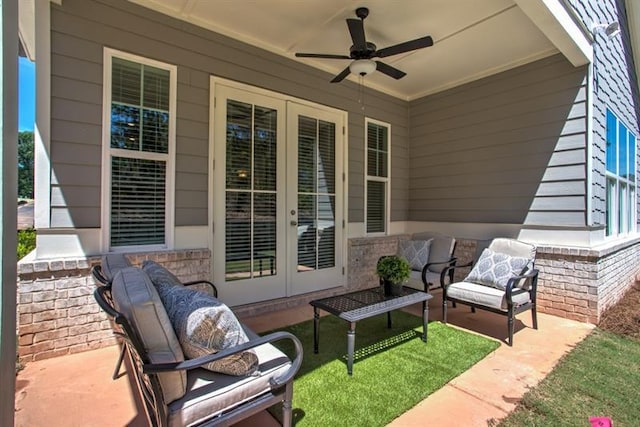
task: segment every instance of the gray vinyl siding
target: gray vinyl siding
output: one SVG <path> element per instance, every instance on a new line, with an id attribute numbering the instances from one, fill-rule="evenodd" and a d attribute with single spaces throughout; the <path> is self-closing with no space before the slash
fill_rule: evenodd
<path id="1" fill-rule="evenodd" d="M 561 226 L 580 227 L 585 225 L 586 188 L 586 67 L 575 68 L 560 54 L 544 59 L 440 93 L 413 101 L 410 105 L 410 130 L 409 220 L 414 221 L 439 221 L 520 224 L 534 226 Z"/>
<path id="2" fill-rule="evenodd" d="M 122 0 L 65 0 L 61 6 L 52 4 L 52 185 L 51 227 L 100 227 L 102 97 L 103 47 L 109 47 L 175 65 L 178 69 L 176 136 L 175 225 L 206 225 L 208 221 L 209 77 L 213 75 L 248 84 L 348 111 L 348 221 L 364 222 L 364 115 L 392 124 L 392 220 L 406 220 L 408 203 L 407 181 L 408 175 L 408 103 L 365 88 L 365 111 L 358 102 L 358 86 L 353 82 L 329 83 L 331 75 L 285 58 Z M 74 143 L 78 154 L 66 154 L 75 149 L 69 145 Z"/>
<path id="3" fill-rule="evenodd" d="M 603 227 L 606 223 L 606 109 L 611 109 L 636 137 L 640 136 L 639 126 L 640 110 L 637 81 L 632 54 L 628 20 L 623 0 L 603 0 L 599 1 L 569 0 L 571 4 L 584 22 L 610 23 L 616 21 L 620 24 L 621 34 L 610 40 L 601 33 L 596 35 L 594 45 L 593 149 L 592 156 L 593 160 L 592 211 L 594 225 Z M 640 213 L 638 206 L 636 211 Z"/>

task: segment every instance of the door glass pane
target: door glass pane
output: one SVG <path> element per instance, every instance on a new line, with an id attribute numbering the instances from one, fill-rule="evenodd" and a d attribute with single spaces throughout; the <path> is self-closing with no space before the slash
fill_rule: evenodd
<path id="1" fill-rule="evenodd" d="M 314 119 L 300 116 L 298 122 L 298 191 L 311 193 L 315 192 L 316 174 L 317 135 L 317 121 Z"/>
<path id="2" fill-rule="evenodd" d="M 316 212 L 315 195 L 311 194 L 305 194 L 299 193 L 298 198 L 298 242 L 297 246 L 298 250 L 298 271 L 307 271 L 316 269 L 316 247 L 318 239 L 318 232 L 316 224 Z"/>
<path id="3" fill-rule="evenodd" d="M 226 185 L 227 189 L 251 189 L 252 131 L 252 105 L 229 100 L 227 107 L 226 178 Z"/>
<path id="4" fill-rule="evenodd" d="M 226 180 L 226 228 L 225 233 L 226 263 L 225 276 L 227 281 L 252 278 L 276 274 L 276 193 L 277 111 L 271 109 L 231 100 L 227 100 Z"/>
<path id="5" fill-rule="evenodd" d="M 254 151 L 254 189 L 259 190 L 263 190 L 276 191 L 276 175 L 274 172 L 277 167 L 276 156 L 277 112 L 276 110 L 255 106 Z"/>
<path id="6" fill-rule="evenodd" d="M 249 192 L 227 191 L 226 196 L 226 219 L 225 226 L 226 238 L 225 242 L 226 264 L 226 281 L 250 278 L 251 266 L 251 201 Z"/>
<path id="7" fill-rule="evenodd" d="M 254 250 L 253 257 L 254 260 L 253 267 L 254 276 L 272 275 L 275 274 L 276 242 L 276 194 L 272 193 L 255 193 L 254 198 L 253 241 L 253 246 Z"/>
<path id="8" fill-rule="evenodd" d="M 298 232 L 298 272 L 334 267 L 336 263 L 335 258 L 335 190 L 336 186 L 335 171 L 336 164 L 335 151 L 335 124 L 314 119 L 308 117 L 300 116 L 298 120 Z"/>

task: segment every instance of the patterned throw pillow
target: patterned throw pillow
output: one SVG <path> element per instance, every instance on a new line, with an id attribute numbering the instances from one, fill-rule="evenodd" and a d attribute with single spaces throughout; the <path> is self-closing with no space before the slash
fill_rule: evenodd
<path id="1" fill-rule="evenodd" d="M 400 240 L 398 247 L 398 255 L 404 257 L 409 263 L 412 270 L 421 271 L 428 261 L 430 248 L 433 238 L 428 240 Z"/>
<path id="2" fill-rule="evenodd" d="M 153 261 L 149 260 L 145 260 L 142 265 L 142 269 L 149 277 L 153 283 L 157 286 L 160 284 L 165 284 L 175 286 L 184 286 L 179 279 L 163 266 Z"/>
<path id="3" fill-rule="evenodd" d="M 488 248 L 486 248 L 469 274 L 463 281 L 470 282 L 494 287 L 502 290 L 506 289 L 507 284 L 510 278 L 522 274 L 530 260 L 522 257 L 513 257 L 506 254 L 495 252 Z"/>
<path id="4" fill-rule="evenodd" d="M 228 307 L 212 296 L 183 286 L 174 286 L 170 284 L 154 282 L 183 350 L 185 356 L 192 359 L 242 344 L 249 340 L 240 323 Z M 238 376 L 252 374 L 258 368 L 258 358 L 254 351 L 248 350 L 210 363 L 203 367 L 212 371 Z"/>

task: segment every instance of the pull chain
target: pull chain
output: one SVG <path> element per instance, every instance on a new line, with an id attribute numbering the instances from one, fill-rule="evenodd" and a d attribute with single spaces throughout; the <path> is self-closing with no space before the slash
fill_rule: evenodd
<path id="1" fill-rule="evenodd" d="M 364 76 L 362 73 L 359 77 L 358 96 L 359 100 L 358 101 L 361 105 L 361 109 L 364 113 L 365 108 L 365 104 L 364 83 Z"/>

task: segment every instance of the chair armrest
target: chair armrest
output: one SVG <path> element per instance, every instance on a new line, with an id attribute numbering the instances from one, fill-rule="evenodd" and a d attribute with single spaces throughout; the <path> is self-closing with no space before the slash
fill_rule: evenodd
<path id="1" fill-rule="evenodd" d="M 423 267 L 421 276 L 423 284 L 425 285 L 425 291 L 429 290 L 428 289 L 428 284 L 427 280 L 426 275 L 430 267 L 436 265 L 443 265 L 444 267 L 440 275 L 440 285 L 444 287 L 444 278 L 448 271 L 447 267 L 454 266 L 457 260 L 457 257 L 451 257 L 449 260 L 436 262 L 429 262 Z"/>
<path id="2" fill-rule="evenodd" d="M 511 277 L 507 283 L 507 285 L 505 289 L 506 293 L 506 297 L 508 301 L 511 301 L 513 289 L 518 282 L 523 279 L 531 279 L 531 288 L 529 291 L 531 295 L 535 295 L 537 288 L 537 282 L 539 271 L 536 269 L 532 269 L 529 273 L 521 275 Z"/>
<path id="3" fill-rule="evenodd" d="M 430 262 L 426 264 L 423 268 L 423 271 L 428 270 L 430 266 L 437 265 L 443 265 L 450 266 L 454 265 L 457 260 L 457 258 L 452 256 L 449 260 L 436 262 Z"/>
<path id="4" fill-rule="evenodd" d="M 183 285 L 186 286 L 190 286 L 202 284 L 208 285 L 211 289 L 212 293 L 213 296 L 217 298 L 218 297 L 218 293 L 217 289 L 213 283 L 209 281 L 205 280 L 197 280 L 195 281 L 184 282 Z"/>
<path id="5" fill-rule="evenodd" d="M 473 265 L 473 261 L 471 261 L 465 264 L 457 265 L 458 264 L 451 265 L 447 267 L 443 270 L 442 274 L 447 274 L 449 271 L 454 270 L 457 268 L 463 268 L 472 267 Z"/>
<path id="6" fill-rule="evenodd" d="M 295 356 L 289 369 L 280 377 L 271 379 L 272 386 L 279 386 L 291 381 L 301 366 L 303 355 L 303 349 L 300 340 L 294 335 L 288 332 L 282 331 L 278 331 L 249 341 L 240 345 L 207 355 L 177 363 L 147 364 L 143 364 L 143 372 L 148 374 L 153 373 L 169 372 L 173 371 L 194 369 L 229 356 L 254 348 L 267 343 L 271 343 L 285 339 L 289 339 L 293 342 L 295 349 Z"/>
<path id="7" fill-rule="evenodd" d="M 97 264 L 93 266 L 92 265 L 91 272 L 92 276 L 102 285 L 107 286 L 111 285 L 110 284 L 109 280 L 105 277 L 102 271 L 101 265 Z"/>

